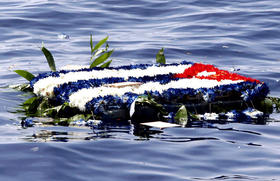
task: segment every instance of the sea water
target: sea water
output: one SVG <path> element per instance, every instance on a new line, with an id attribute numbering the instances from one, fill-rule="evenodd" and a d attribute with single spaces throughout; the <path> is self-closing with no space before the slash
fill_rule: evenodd
<path id="1" fill-rule="evenodd" d="M 88 127 L 38 126 L 23 129 L 20 124 L 23 113 L 16 113 L 20 105 L 33 95 L 8 88 L 9 85 L 25 83 L 24 79 L 15 74 L 12 70 L 23 69 L 36 74 L 50 70 L 40 49 L 42 42 L 53 54 L 58 68 L 68 64 L 90 65 L 90 48 L 89 39 L 91 33 L 95 43 L 108 35 L 110 48 L 114 49 L 112 66 L 141 63 L 154 63 L 156 54 L 163 46 L 168 63 L 177 63 L 183 60 L 213 64 L 220 68 L 233 71 L 266 82 L 271 89 L 270 96 L 280 96 L 280 2 L 276 0 L 245 1 L 239 0 L 228 1 L 224 0 L 148 0 L 128 1 L 98 0 L 94 1 L 86 0 L 11 0 L 0 2 L 0 88 L 0 180 L 171 180 L 280 180 L 280 116 L 276 113 L 263 125 L 236 123 L 206 123 L 200 127 L 157 129 L 144 133 L 137 133 L 133 125 L 113 124 L 99 130 L 93 130 Z"/>

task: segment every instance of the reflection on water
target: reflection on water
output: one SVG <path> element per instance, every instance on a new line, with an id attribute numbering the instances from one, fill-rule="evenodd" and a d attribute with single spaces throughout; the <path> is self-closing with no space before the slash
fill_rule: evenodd
<path id="1" fill-rule="evenodd" d="M 196 124 L 185 127 L 177 128 L 168 128 L 162 129 L 145 126 L 138 124 L 134 124 L 129 121 L 123 121 L 121 122 L 110 122 L 102 123 L 102 125 L 92 127 L 90 126 L 50 126 L 36 123 L 34 127 L 23 128 L 21 129 L 28 130 L 33 133 L 24 136 L 23 139 L 30 142 L 61 142 L 90 141 L 109 138 L 112 139 L 137 140 L 155 140 L 169 142 L 187 142 L 207 140 L 221 140 L 219 137 L 209 136 L 200 136 L 196 137 L 190 136 L 179 136 L 166 134 L 166 130 L 174 130 L 175 132 L 179 130 L 187 132 L 194 129 L 201 129 L 203 130 L 208 129 L 215 130 L 216 133 L 221 132 L 224 134 L 230 134 L 232 135 L 237 134 L 244 135 L 261 136 L 262 134 L 256 131 L 247 130 L 235 128 L 234 127 L 235 124 L 246 124 L 242 123 L 223 122 L 223 124 L 219 121 L 210 121 L 212 122 L 201 121 L 200 125 Z M 247 143 L 243 143 L 252 146 L 262 146 L 259 144 L 249 142 Z M 236 141 L 231 140 L 227 140 L 221 139 L 224 141 L 232 143 L 236 143 Z M 42 121 L 45 118 L 41 118 Z M 270 122 L 268 120 L 268 125 Z"/>

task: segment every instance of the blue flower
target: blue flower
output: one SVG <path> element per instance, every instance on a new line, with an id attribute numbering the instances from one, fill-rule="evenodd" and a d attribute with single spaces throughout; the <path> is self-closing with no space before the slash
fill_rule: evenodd
<path id="1" fill-rule="evenodd" d="M 30 127 L 34 126 L 33 118 L 28 118 L 24 119 L 21 123 L 22 127 Z"/>

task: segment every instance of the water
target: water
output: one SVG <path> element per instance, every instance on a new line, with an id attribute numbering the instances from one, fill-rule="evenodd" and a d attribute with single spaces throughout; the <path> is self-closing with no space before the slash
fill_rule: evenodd
<path id="1" fill-rule="evenodd" d="M 14 113 L 18 106 L 31 95 L 13 90 L 5 87 L 12 84 L 26 82 L 12 71 L 20 68 L 28 70 L 35 74 L 49 70 L 40 48 L 42 42 L 53 53 L 58 67 L 68 64 L 77 64 L 88 65 L 90 56 L 89 36 L 92 32 L 95 42 L 109 35 L 109 44 L 115 51 L 113 55 L 113 66 L 135 63 L 150 63 L 155 61 L 155 55 L 160 48 L 164 46 L 167 62 L 172 63 L 184 60 L 214 64 L 221 68 L 228 69 L 235 68 L 240 69 L 239 73 L 259 79 L 268 83 L 272 96 L 280 96 L 280 58 L 279 54 L 280 46 L 280 4 L 278 0 L 245 1 L 207 0 L 203 1 L 195 0 L 186 1 L 178 0 L 171 1 L 161 0 L 119 1 L 99 0 L 94 2 L 87 0 L 58 1 L 34 0 L 11 0 L 6 2 L 0 2 L 0 59 L 1 63 L 0 76 L 0 152 L 0 180 L 262 180 L 280 180 L 280 133 L 279 114 L 273 114 L 267 124 L 261 125 L 235 123 L 206 125 L 201 128 L 171 128 L 163 130 L 153 130 L 147 134 L 137 134 L 132 125 L 113 125 L 97 132 L 87 128 L 52 126 L 38 126 L 26 129 L 20 127 L 20 118 L 24 115 Z"/>

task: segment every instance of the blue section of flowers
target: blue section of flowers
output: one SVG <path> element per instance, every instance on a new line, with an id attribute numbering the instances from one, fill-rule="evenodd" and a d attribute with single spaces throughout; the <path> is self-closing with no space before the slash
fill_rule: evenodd
<path id="1" fill-rule="evenodd" d="M 83 88 L 98 87 L 102 85 L 103 84 L 109 84 L 119 82 L 124 82 L 124 79 L 122 78 L 106 78 L 102 79 L 96 79 L 84 80 L 80 80 L 76 82 L 65 83 L 59 86 L 54 88 L 54 93 L 58 101 L 61 103 L 69 101 L 69 95 Z"/>
<path id="2" fill-rule="evenodd" d="M 137 94 L 131 93 L 125 93 L 124 95 L 120 97 L 118 96 L 110 96 L 112 95 L 101 97 L 102 96 L 93 99 L 89 102 L 86 105 L 86 110 L 91 111 L 93 111 L 94 114 L 99 115 L 105 112 L 105 111 L 109 111 L 110 109 L 114 110 L 115 109 L 120 109 L 122 108 L 127 109 L 138 96 Z"/>
<path id="3" fill-rule="evenodd" d="M 30 127 L 34 126 L 34 123 L 32 118 L 27 118 L 23 120 L 22 121 L 21 123 L 22 127 Z"/>
<path id="4" fill-rule="evenodd" d="M 203 99 L 207 94 L 208 99 L 203 101 L 212 102 L 216 101 L 215 97 L 225 95 L 228 93 L 234 93 L 240 96 L 240 92 L 249 90 L 251 92 L 248 96 L 248 100 L 252 100 L 257 98 L 260 99 L 265 97 L 269 91 L 267 85 L 263 83 L 258 85 L 253 82 L 242 82 L 240 83 L 227 85 L 217 86 L 213 88 L 205 89 L 207 88 L 194 89 L 190 88 L 184 89 L 177 89 L 171 88 L 167 90 L 164 90 L 161 94 L 157 91 L 146 91 L 143 95 L 149 95 L 157 100 L 171 103 L 176 102 L 184 101 L 187 99 L 183 99 L 187 96 L 191 96 L 202 95 Z M 131 104 L 139 95 L 132 93 L 128 93 L 124 93 L 124 95 L 120 97 L 118 96 L 108 96 L 95 98 L 88 102 L 86 106 L 87 111 L 94 111 L 94 114 L 102 114 L 106 109 L 107 111 L 111 108 L 115 109 L 124 108 L 129 108 Z M 240 99 L 243 97 L 239 97 Z"/>
<path id="5" fill-rule="evenodd" d="M 105 84 L 109 84 L 123 82 L 137 82 L 146 83 L 151 81 L 156 82 L 160 82 L 161 84 L 165 84 L 171 81 L 172 80 L 176 80 L 179 78 L 172 78 L 173 74 L 166 74 L 166 75 L 146 76 L 141 77 L 137 78 L 133 77 L 129 77 L 126 81 L 124 78 L 120 78 L 114 77 L 110 78 L 98 79 L 80 80 L 76 82 L 72 82 L 66 83 L 63 84 L 59 87 L 54 88 L 54 94 L 60 103 L 67 102 L 69 101 L 69 96 L 73 93 L 83 88 L 97 87 L 101 86 Z"/>
<path id="6" fill-rule="evenodd" d="M 260 84 L 256 85 L 253 89 L 248 89 L 243 92 L 242 93 L 243 100 L 247 102 L 259 97 L 261 98 L 266 96 L 269 92 L 269 89 L 267 85 L 265 84 Z"/>

